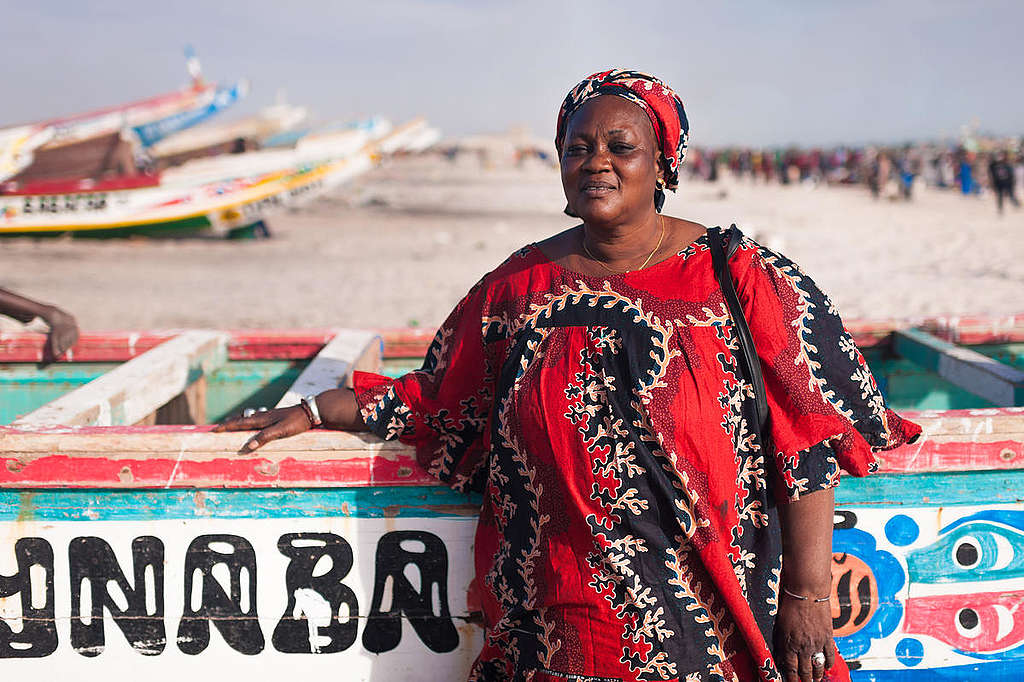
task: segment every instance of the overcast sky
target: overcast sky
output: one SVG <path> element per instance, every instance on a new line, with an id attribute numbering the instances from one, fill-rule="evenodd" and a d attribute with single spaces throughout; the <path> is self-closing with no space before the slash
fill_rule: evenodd
<path id="1" fill-rule="evenodd" d="M 115 2 L 1 0 L 0 124 L 25 122 L 124 102 L 177 88 L 186 81 L 182 47 L 193 44 L 208 78 L 225 82 L 248 77 L 253 89 L 241 112 L 270 103 L 282 87 L 291 103 L 308 105 L 321 120 L 381 113 L 399 121 L 421 113 L 448 135 L 496 131 L 521 123 L 544 137 L 552 137 L 555 113 L 566 91 L 585 75 L 615 65 L 658 74 L 682 95 L 691 121 L 691 144 L 820 144 L 930 138 L 956 134 L 965 123 L 977 122 L 984 131 L 1024 134 L 1024 3 L 1020 0 L 828 0 L 619 2 L 371 0 L 351 1 L 255 0 L 229 2 L 180 0 Z"/>

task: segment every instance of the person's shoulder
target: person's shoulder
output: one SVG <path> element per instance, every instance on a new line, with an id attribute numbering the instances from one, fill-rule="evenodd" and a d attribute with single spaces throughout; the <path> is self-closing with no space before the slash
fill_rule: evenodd
<path id="1" fill-rule="evenodd" d="M 529 243 L 519 248 L 506 257 L 499 265 L 483 275 L 474 287 L 475 290 L 483 289 L 493 293 L 513 282 L 531 269 L 547 262 L 545 257 L 538 247 L 538 243 Z"/>
<path id="2" fill-rule="evenodd" d="M 577 224 L 531 245 L 535 249 L 540 261 L 550 263 L 559 262 L 567 256 L 575 251 L 581 235 L 582 224 Z"/>
<path id="3" fill-rule="evenodd" d="M 537 243 L 530 243 L 520 247 L 510 254 L 495 268 L 486 277 L 491 280 L 500 280 L 518 273 L 526 269 L 533 267 L 546 260 Z"/>
<path id="4" fill-rule="evenodd" d="M 731 230 L 733 239 L 738 234 L 740 242 L 730 260 L 730 266 L 733 271 L 751 269 L 756 269 L 770 275 L 805 276 L 796 262 L 785 255 L 787 245 L 785 236 L 765 231 L 753 230 L 745 232 L 738 226 L 735 230 Z"/>
<path id="5" fill-rule="evenodd" d="M 708 229 L 704 224 L 682 218 L 664 215 L 665 225 L 669 228 L 668 243 L 672 252 L 680 253 L 688 249 L 696 248 L 701 240 L 708 234 Z"/>
<path id="6" fill-rule="evenodd" d="M 728 241 L 727 246 L 731 246 L 731 240 L 738 238 L 739 242 L 735 250 L 739 257 L 753 258 L 776 257 L 784 258 L 782 252 L 786 247 L 786 241 L 783 236 L 757 230 L 748 229 L 744 230 L 741 226 L 732 225 L 730 229 L 723 230 Z"/>

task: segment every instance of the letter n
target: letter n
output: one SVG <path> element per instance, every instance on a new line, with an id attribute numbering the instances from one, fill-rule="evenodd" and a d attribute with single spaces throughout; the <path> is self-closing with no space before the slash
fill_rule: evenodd
<path id="1" fill-rule="evenodd" d="M 230 646 L 243 654 L 252 655 L 263 651 L 265 641 L 258 621 L 256 597 L 257 575 L 256 557 L 252 545 L 243 537 L 225 534 L 198 536 L 190 545 L 186 553 L 184 569 L 184 609 L 177 635 L 179 649 L 187 654 L 194 655 L 203 652 L 209 644 L 211 621 Z M 225 566 L 229 584 L 227 593 L 215 576 L 214 569 L 219 565 Z"/>
<path id="2" fill-rule="evenodd" d="M 110 612 L 115 623 L 135 650 L 145 655 L 159 655 L 167 645 L 164 621 L 164 547 L 161 539 L 151 536 L 139 536 L 132 541 L 133 584 L 128 582 L 110 545 L 99 537 L 76 537 L 69 543 L 69 563 L 71 595 L 71 645 L 79 654 L 90 657 L 100 654 L 105 647 L 104 609 Z"/>

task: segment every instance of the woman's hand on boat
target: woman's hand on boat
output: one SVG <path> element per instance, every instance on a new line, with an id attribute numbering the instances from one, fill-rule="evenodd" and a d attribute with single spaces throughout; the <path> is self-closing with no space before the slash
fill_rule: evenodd
<path id="1" fill-rule="evenodd" d="M 216 432 L 245 431 L 258 430 L 257 434 L 250 438 L 239 450 L 240 454 L 252 452 L 271 441 L 296 435 L 310 429 L 312 425 L 304 409 L 298 405 L 275 409 L 255 413 L 249 416 L 241 416 L 230 418 L 219 424 L 212 430 Z"/>
<path id="2" fill-rule="evenodd" d="M 300 404 L 290 407 L 260 411 L 248 416 L 244 415 L 228 419 L 214 427 L 214 432 L 237 431 L 258 431 L 238 452 L 242 454 L 254 451 L 270 441 L 296 435 L 312 428 L 311 420 L 306 411 Z M 315 398 L 324 427 L 339 430 L 362 431 L 367 429 L 360 414 L 354 393 L 351 388 L 339 388 L 322 392 Z"/>

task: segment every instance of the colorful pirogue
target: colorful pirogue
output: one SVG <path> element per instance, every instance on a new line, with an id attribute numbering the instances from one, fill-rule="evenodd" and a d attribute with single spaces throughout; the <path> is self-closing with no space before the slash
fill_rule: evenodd
<path id="1" fill-rule="evenodd" d="M 175 679 L 190 671 L 271 679 L 293 673 L 300 653 L 304 674 L 379 680 L 462 680 L 481 644 L 481 630 L 474 622 L 471 553 L 478 501 L 435 484 L 416 464 L 410 449 L 363 435 L 318 430 L 272 443 L 255 455 L 236 455 L 243 436 L 210 432 L 207 424 L 247 407 L 293 403 L 299 396 L 341 384 L 354 368 L 399 373 L 417 366 L 432 335 L 426 332 L 302 331 L 250 332 L 86 333 L 64 362 L 39 369 L 43 337 L 29 334 L 0 335 L 0 424 L 0 510 L 0 657 L 13 675 Z M 831 615 L 837 641 L 857 680 L 1021 680 L 1024 673 L 1024 318 L 922 321 L 919 325 L 849 324 L 890 401 L 925 428 L 919 443 L 886 453 L 880 473 L 864 479 L 846 477 L 837 492 Z"/>
<path id="2" fill-rule="evenodd" d="M 305 109 L 279 103 L 241 121 L 211 126 L 209 120 L 242 99 L 249 89 L 246 81 L 218 87 L 204 81 L 194 54 L 188 62 L 192 78 L 190 87 L 144 100 L 67 117 L 0 129 L 0 236 L 45 236 L 69 234 L 78 237 L 107 237 L 133 235 L 166 236 L 201 232 L 244 237 L 272 214 L 308 201 L 369 169 L 381 157 L 394 152 L 422 150 L 438 140 L 441 133 L 418 118 L 396 127 L 379 117 L 300 134 L 293 129 L 306 117 Z M 278 138 L 289 132 L 290 142 L 262 150 L 264 139 Z"/>

